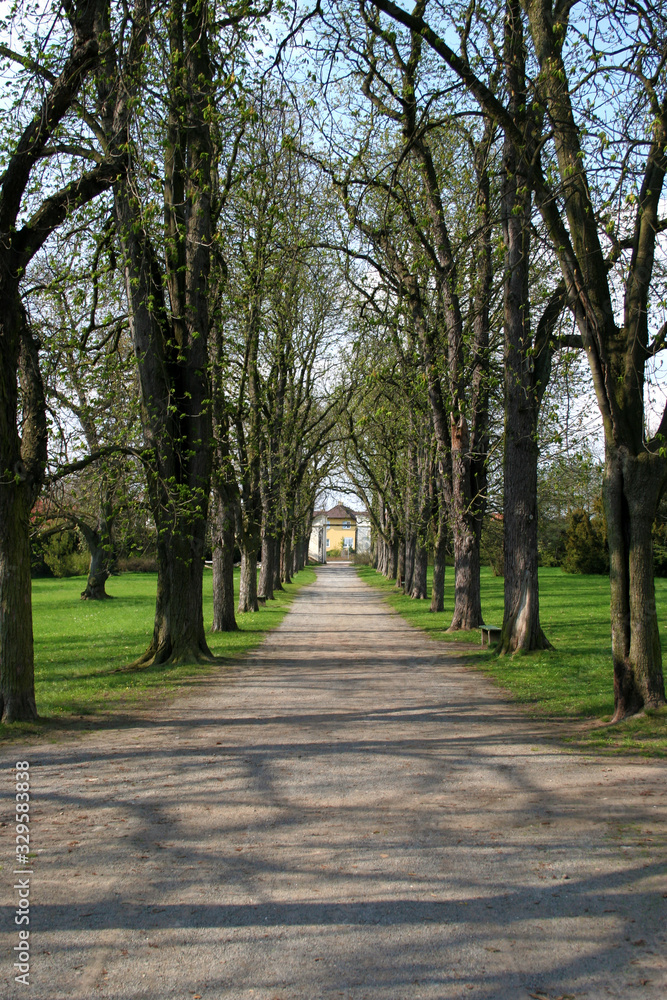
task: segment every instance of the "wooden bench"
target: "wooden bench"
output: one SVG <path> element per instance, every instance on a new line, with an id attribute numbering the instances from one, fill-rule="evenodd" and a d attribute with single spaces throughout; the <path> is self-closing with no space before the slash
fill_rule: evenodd
<path id="1" fill-rule="evenodd" d="M 502 629 L 499 627 L 487 625 L 483 625 L 480 627 L 481 635 L 481 646 L 488 645 L 490 646 L 492 641 L 497 642 L 500 638 Z"/>

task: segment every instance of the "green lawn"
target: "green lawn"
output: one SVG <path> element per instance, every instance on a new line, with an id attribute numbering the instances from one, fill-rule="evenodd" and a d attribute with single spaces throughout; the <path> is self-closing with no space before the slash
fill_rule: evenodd
<path id="1" fill-rule="evenodd" d="M 492 652 L 477 650 L 466 652 L 471 664 L 480 669 L 533 713 L 558 719 L 591 720 L 577 735 L 567 737 L 574 743 L 593 749 L 667 756 L 667 710 L 663 709 L 612 727 L 599 724 L 610 720 L 613 708 L 613 687 L 610 632 L 610 590 L 608 577 L 570 575 L 557 568 L 540 569 L 540 610 L 542 626 L 556 651 L 523 655 L 499 657 Z M 387 580 L 370 567 L 361 566 L 356 568 L 362 578 L 382 591 L 391 605 L 407 620 L 442 641 L 460 641 L 465 638 L 479 643 L 479 632 L 446 634 L 453 610 L 453 570 L 448 568 L 444 613 L 430 614 L 428 600 L 413 601 L 396 590 L 395 582 Z M 486 568 L 482 569 L 482 606 L 485 623 L 500 626 L 503 614 L 503 581 Z M 667 579 L 658 578 L 656 582 L 656 596 L 663 648 L 663 660 L 667 665 Z M 429 592 L 432 573 L 429 569 Z"/>
<path id="2" fill-rule="evenodd" d="M 114 599 L 106 602 L 84 602 L 79 599 L 86 577 L 33 580 L 33 604 L 36 692 L 38 710 L 44 721 L 34 727 L 21 724 L 0 727 L 0 737 L 18 735 L 51 727 L 69 727 L 79 717 L 97 716 L 131 707 L 159 689 L 160 695 L 217 668 L 209 665 L 184 665 L 126 669 L 147 647 L 152 634 L 155 605 L 156 574 L 128 573 L 108 580 L 107 589 Z M 267 632 L 279 624 L 296 592 L 315 579 L 314 569 L 308 568 L 296 575 L 294 582 L 256 614 L 236 615 L 240 631 L 233 633 L 207 633 L 210 649 L 219 657 L 234 658 L 257 646 Z M 208 629 L 212 619 L 212 574 L 208 568 L 204 576 L 204 617 Z M 238 574 L 236 570 L 235 583 L 238 595 Z"/>

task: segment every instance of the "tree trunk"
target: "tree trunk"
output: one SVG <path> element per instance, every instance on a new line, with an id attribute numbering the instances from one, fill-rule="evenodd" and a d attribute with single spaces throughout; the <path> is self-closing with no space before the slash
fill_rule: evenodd
<path id="1" fill-rule="evenodd" d="M 406 548 L 405 538 L 403 536 L 399 543 L 398 553 L 396 587 L 403 590 L 405 578 L 405 570 Z"/>
<path id="2" fill-rule="evenodd" d="M 448 631 L 467 630 L 479 627 L 483 622 L 481 608 L 480 562 L 479 541 L 471 524 L 467 522 L 465 529 L 454 533 L 453 541 L 455 572 L 455 607 L 453 619 Z"/>
<path id="3" fill-rule="evenodd" d="M 107 548 L 99 542 L 99 536 L 95 540 L 92 535 L 86 535 L 86 539 L 90 552 L 90 563 L 86 586 L 81 595 L 81 600 L 99 600 L 112 599 L 105 589 L 105 584 L 110 575 L 107 562 Z"/>
<path id="4" fill-rule="evenodd" d="M 414 567 L 416 544 L 416 533 L 411 526 L 406 532 L 405 539 L 405 563 L 403 589 L 406 594 L 411 592 Z"/>
<path id="5" fill-rule="evenodd" d="M 203 596 L 202 592 L 206 525 L 201 519 L 183 516 L 170 523 L 170 535 L 162 521 L 158 519 L 158 539 L 157 550 L 158 572 L 156 607 L 153 637 L 147 650 L 136 662 L 136 666 L 174 663 L 209 662 L 215 660 L 206 642 L 203 620 Z"/>
<path id="6" fill-rule="evenodd" d="M 34 687 L 34 655 L 32 622 L 29 531 L 31 511 L 42 483 L 47 454 L 47 433 L 45 399 L 39 366 L 38 347 L 16 289 L 1 288 L 4 307 L 3 322 L 0 326 L 0 718 L 1 722 L 30 721 L 37 717 Z M 21 386 L 21 437 L 18 428 L 18 379 Z"/>
<path id="7" fill-rule="evenodd" d="M 292 582 L 290 573 L 291 565 L 291 532 L 289 528 L 285 528 L 282 533 L 280 556 L 280 576 L 282 583 L 288 584 Z"/>
<path id="8" fill-rule="evenodd" d="M 294 530 L 292 533 L 292 547 L 291 570 L 291 576 L 295 575 L 298 571 L 298 536 Z"/>
<path id="9" fill-rule="evenodd" d="M 100 600 L 111 599 L 105 588 L 106 581 L 116 567 L 116 556 L 112 536 L 113 513 L 110 502 L 103 502 L 98 519 L 97 528 L 91 529 L 87 524 L 79 523 L 90 553 L 90 563 L 86 587 L 81 594 L 81 600 Z"/>
<path id="10" fill-rule="evenodd" d="M 30 509 L 21 486 L 11 480 L 0 484 L 0 717 L 4 723 L 35 720 L 37 716 L 34 688 L 34 665 L 30 565 L 29 522 Z"/>
<path id="11" fill-rule="evenodd" d="M 410 592 L 410 597 L 414 599 L 423 599 L 427 597 L 427 578 L 428 556 L 428 549 L 425 545 L 417 544 L 415 551 L 413 574 Z"/>
<path id="12" fill-rule="evenodd" d="M 386 576 L 386 561 L 385 557 L 386 551 L 386 544 L 383 536 L 378 534 L 376 541 L 376 569 L 381 575 Z"/>
<path id="13" fill-rule="evenodd" d="M 612 645 L 615 711 L 612 721 L 617 721 L 646 707 L 665 705 L 665 691 L 655 597 L 653 570 L 652 527 L 665 474 L 665 461 L 645 451 L 638 457 L 607 443 L 604 488 L 603 492 L 610 560 Z"/>
<path id="14" fill-rule="evenodd" d="M 241 561 L 240 588 L 238 608 L 239 613 L 252 612 L 257 612 L 259 608 L 257 589 L 257 547 L 256 540 L 247 540 L 241 539 Z"/>
<path id="15" fill-rule="evenodd" d="M 274 564 L 273 571 L 273 591 L 284 591 L 281 578 L 281 554 L 283 547 L 282 541 L 283 539 L 283 531 L 279 530 L 273 540 L 273 560 Z"/>
<path id="16" fill-rule="evenodd" d="M 438 527 L 435 544 L 432 592 L 430 611 L 435 612 L 444 612 L 444 597 L 446 562 L 447 530 L 447 519 L 444 505 L 441 505 L 438 518 Z"/>
<path id="17" fill-rule="evenodd" d="M 501 208 L 505 254 L 504 298 L 504 360 L 505 442 L 503 466 L 504 488 L 504 616 L 498 652 L 503 653 L 551 648 L 540 626 L 539 613 L 537 521 L 537 477 L 539 396 L 534 373 L 535 363 L 530 323 L 529 273 L 532 200 L 528 184 L 528 168 L 519 149 L 506 133 L 503 154 L 503 185 Z M 526 105 L 525 54 L 519 4 L 513 0 L 509 5 L 505 25 L 505 60 L 513 113 L 521 119 Z"/>
<path id="18" fill-rule="evenodd" d="M 552 648 L 542 630 L 539 619 L 537 473 L 538 450 L 537 437 L 537 405 L 531 379 L 526 385 L 527 367 L 520 330 L 523 326 L 527 296 L 513 296 L 513 274 L 509 275 L 506 293 L 505 419 L 504 482 L 504 615 L 501 638 L 498 651 L 504 653 Z"/>
<path id="19" fill-rule="evenodd" d="M 451 417 L 452 507 L 452 524 L 455 576 L 455 604 L 453 618 L 448 631 L 467 630 L 479 627 L 482 623 L 479 538 L 474 526 L 474 507 L 472 492 L 469 432 L 465 418 L 462 413 L 458 421 Z"/>
<path id="20" fill-rule="evenodd" d="M 234 604 L 234 548 L 235 534 L 234 529 L 235 519 L 232 505 L 218 494 L 214 503 L 213 526 L 213 551 L 212 555 L 213 567 L 213 614 L 212 631 L 234 631 L 238 629 L 235 617 Z"/>
<path id="21" fill-rule="evenodd" d="M 258 596 L 266 600 L 274 600 L 274 571 L 275 551 L 274 538 L 264 518 L 262 524 L 261 549 L 261 562 L 258 592 Z"/>
<path id="22" fill-rule="evenodd" d="M 504 468 L 504 616 L 499 652 L 506 653 L 551 648 L 541 628 L 539 617 L 537 509 L 537 406 L 530 403 L 532 386 L 526 386 L 524 356 L 510 337 L 506 350 L 506 372 L 505 395 L 506 402 Z M 518 305 L 518 315 L 523 312 Z"/>
<path id="23" fill-rule="evenodd" d="M 386 576 L 390 579 L 395 579 L 397 574 L 398 553 L 399 541 L 398 537 L 392 532 L 391 540 L 389 544 L 387 544 L 386 560 Z"/>

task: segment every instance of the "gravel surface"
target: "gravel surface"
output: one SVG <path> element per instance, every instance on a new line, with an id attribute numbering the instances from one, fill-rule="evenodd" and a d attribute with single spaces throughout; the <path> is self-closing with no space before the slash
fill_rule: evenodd
<path id="1" fill-rule="evenodd" d="M 663 762 L 585 756 L 562 749 L 553 726 L 528 720 L 479 675 L 457 663 L 456 653 L 409 626 L 344 564 L 319 569 L 317 583 L 301 591 L 282 625 L 250 657 L 193 686 L 180 700 L 149 707 L 123 727 L 1 750 L 6 807 L 13 806 L 13 762 L 30 760 L 33 867 L 30 877 L 30 985 L 14 982 L 13 949 L 17 942 L 13 814 L 4 809 L 2 873 L 4 885 L 1 992 L 6 998 L 156 1000 L 313 1000 L 344 997 L 353 1000 L 506 1000 L 607 997 L 664 1000 L 667 992 L 667 769 Z"/>

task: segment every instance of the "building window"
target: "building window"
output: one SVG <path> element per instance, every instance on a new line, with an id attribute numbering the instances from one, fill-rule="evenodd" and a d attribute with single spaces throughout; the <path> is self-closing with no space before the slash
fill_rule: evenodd
<path id="1" fill-rule="evenodd" d="M 327 538 L 326 541 L 326 546 L 327 548 L 330 547 L 330 539 Z"/>
<path id="2" fill-rule="evenodd" d="M 353 541 L 354 541 L 352 537 L 344 537 L 343 540 L 343 546 L 347 548 L 352 548 L 353 546 Z"/>
<path id="3" fill-rule="evenodd" d="M 351 522 L 349 521 L 343 521 L 341 527 L 344 528 L 348 528 L 348 530 L 351 526 Z"/>

